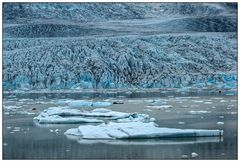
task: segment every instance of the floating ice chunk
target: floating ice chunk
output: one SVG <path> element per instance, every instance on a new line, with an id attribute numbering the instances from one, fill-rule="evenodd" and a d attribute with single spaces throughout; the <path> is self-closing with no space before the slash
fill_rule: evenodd
<path id="1" fill-rule="evenodd" d="M 148 122 L 152 121 L 151 122 L 155 121 L 155 118 L 150 118 L 149 115 L 145 114 L 142 114 L 134 113 L 129 116 L 129 117 L 116 120 L 119 122 Z"/>
<path id="2" fill-rule="evenodd" d="M 204 102 L 204 104 L 212 104 L 212 102 Z"/>
<path id="3" fill-rule="evenodd" d="M 229 102 L 225 100 L 220 100 L 221 103 L 225 102 Z"/>
<path id="4" fill-rule="evenodd" d="M 223 122 L 218 122 L 215 124 L 222 125 L 225 123 Z"/>
<path id="5" fill-rule="evenodd" d="M 237 112 L 226 112 L 229 114 L 233 115 L 237 114 Z"/>
<path id="6" fill-rule="evenodd" d="M 194 137 L 215 136 L 222 136 L 224 131 L 220 130 L 212 130 L 190 129 L 184 129 L 166 128 L 162 127 L 164 128 L 157 127 L 155 123 L 151 122 L 147 123 L 140 122 L 118 123 L 110 122 L 107 124 L 104 123 L 96 126 L 89 125 L 91 126 L 80 126 L 79 127 L 74 129 L 74 128 L 70 129 L 65 132 L 66 135 L 74 135 L 79 136 L 83 139 L 117 139 L 138 138 L 151 138 L 172 137 Z"/>
<path id="7" fill-rule="evenodd" d="M 192 157 L 197 157 L 199 155 L 197 153 L 193 152 L 191 154 Z"/>
<path id="8" fill-rule="evenodd" d="M 195 114 L 193 115 L 198 114 L 204 114 L 211 113 L 211 111 L 206 111 L 203 110 L 199 111 L 189 111 L 190 114 Z"/>
<path id="9" fill-rule="evenodd" d="M 174 107 L 171 105 L 162 105 L 160 106 L 147 106 L 147 107 L 151 108 L 162 109 L 166 109 Z"/>
<path id="10" fill-rule="evenodd" d="M 199 100 L 192 100 L 192 102 L 201 103 L 205 101 Z"/>
<path id="11" fill-rule="evenodd" d="M 219 118 L 224 118 L 224 116 L 219 116 Z"/>
<path id="12" fill-rule="evenodd" d="M 71 107 L 105 107 L 110 106 L 113 104 L 110 102 L 103 102 L 97 101 L 97 102 L 82 100 L 61 100 L 55 103 L 62 105 L 67 105 Z"/>
<path id="13" fill-rule="evenodd" d="M 188 158 L 188 155 L 182 155 L 182 158 Z"/>
<path id="14" fill-rule="evenodd" d="M 151 112 L 153 110 L 149 109 L 144 109 L 144 111 L 148 111 Z"/>
<path id="15" fill-rule="evenodd" d="M 227 93 L 226 95 L 230 96 L 235 94 L 233 93 Z"/>
<path id="16" fill-rule="evenodd" d="M 186 123 L 184 122 L 178 122 L 178 124 L 182 124 L 181 125 Z"/>

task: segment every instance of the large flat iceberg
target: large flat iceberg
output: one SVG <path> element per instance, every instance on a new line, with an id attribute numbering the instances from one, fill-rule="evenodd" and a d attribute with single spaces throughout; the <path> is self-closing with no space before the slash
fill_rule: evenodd
<path id="1" fill-rule="evenodd" d="M 74 128 L 70 129 L 65 132 L 66 135 L 73 135 L 80 136 L 80 138 L 85 139 L 118 139 L 139 138 L 156 138 L 177 137 L 202 137 L 209 136 L 207 137 L 216 136 L 222 136 L 224 131 L 220 130 L 215 130 L 193 129 L 177 129 L 173 128 L 157 127 L 155 123 L 153 122 L 146 123 L 140 122 L 118 123 L 110 122 L 107 124 L 103 123 L 97 126 L 79 126 L 78 128 Z"/>
<path id="2" fill-rule="evenodd" d="M 66 123 L 64 124 L 77 123 L 94 123 L 105 122 L 102 120 L 96 119 L 94 118 L 99 118 L 109 120 L 115 120 L 118 122 L 134 122 L 138 121 L 147 122 L 156 120 L 154 118 L 150 118 L 149 115 L 145 114 L 133 113 L 129 113 L 113 111 L 109 109 L 101 108 L 97 108 L 91 111 L 82 110 L 69 108 L 70 107 L 51 107 L 47 109 L 46 109 L 42 112 L 36 117 L 33 119 L 36 120 L 41 124 L 61 124 Z"/>

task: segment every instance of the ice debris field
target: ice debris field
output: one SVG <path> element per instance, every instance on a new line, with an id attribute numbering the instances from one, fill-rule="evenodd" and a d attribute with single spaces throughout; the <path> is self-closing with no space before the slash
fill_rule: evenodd
<path id="1" fill-rule="evenodd" d="M 160 127 L 155 123 L 155 119 L 146 114 L 141 114 L 136 112 L 132 113 L 119 112 L 104 108 L 96 108 L 92 110 L 85 110 L 81 109 L 81 106 L 90 107 L 97 107 L 100 105 L 106 105 L 106 103 L 110 106 L 111 104 L 107 102 L 100 102 L 101 101 L 93 102 L 89 102 L 78 100 L 74 101 L 72 100 L 68 100 L 63 102 L 59 100 L 58 104 L 66 103 L 70 106 L 65 106 L 51 107 L 44 110 L 36 117 L 34 117 L 34 121 L 40 124 L 70 124 L 85 123 L 89 123 L 88 125 L 80 126 L 77 128 L 72 128 L 68 130 L 63 134 L 68 135 L 78 136 L 83 139 L 117 139 L 140 138 L 160 138 L 187 137 L 200 137 L 223 136 L 223 130 L 212 130 L 190 129 L 181 129 Z M 103 123 L 98 125 L 90 125 L 90 123 Z M 71 106 L 70 102 L 77 103 L 77 107 L 75 103 Z M 172 108 L 168 104 L 165 108 Z M 197 113 L 192 114 L 205 113 L 200 111 Z M 85 104 L 90 103 L 92 104 Z"/>

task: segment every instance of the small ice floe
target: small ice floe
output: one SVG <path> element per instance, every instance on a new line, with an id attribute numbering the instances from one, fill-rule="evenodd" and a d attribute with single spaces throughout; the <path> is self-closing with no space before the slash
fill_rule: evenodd
<path id="1" fill-rule="evenodd" d="M 230 102 L 237 102 L 237 100 L 230 100 Z"/>
<path id="2" fill-rule="evenodd" d="M 219 118 L 223 119 L 225 117 L 223 116 L 219 116 Z"/>
<path id="3" fill-rule="evenodd" d="M 60 131 L 59 129 L 55 129 L 55 131 L 56 133 Z"/>
<path id="4" fill-rule="evenodd" d="M 98 101 L 94 102 L 95 101 L 78 100 L 73 100 L 69 99 L 71 100 L 61 100 L 55 103 L 62 105 L 73 107 L 107 107 L 112 105 L 112 103 L 110 102 L 102 102 Z"/>
<path id="5" fill-rule="evenodd" d="M 180 107 L 186 108 L 189 106 L 187 105 L 183 105 Z"/>
<path id="6" fill-rule="evenodd" d="M 181 104 L 184 102 L 182 101 L 178 101 L 175 103 Z"/>
<path id="7" fill-rule="evenodd" d="M 192 102 L 199 103 L 203 103 L 205 101 L 201 100 L 192 100 Z"/>
<path id="8" fill-rule="evenodd" d="M 171 105 L 163 105 L 159 106 L 146 106 L 149 108 L 160 109 L 164 109 L 173 108 L 173 106 Z"/>
<path id="9" fill-rule="evenodd" d="M 134 92 L 128 91 L 124 93 L 128 94 L 132 94 Z"/>
<path id="10" fill-rule="evenodd" d="M 204 102 L 204 104 L 212 104 L 212 102 Z"/>
<path id="11" fill-rule="evenodd" d="M 234 93 L 228 93 L 225 95 L 230 96 L 234 95 Z"/>
<path id="12" fill-rule="evenodd" d="M 212 105 L 212 109 L 215 109 L 217 107 L 213 106 Z"/>
<path id="13" fill-rule="evenodd" d="M 198 156 L 198 154 L 194 152 L 192 152 L 191 155 L 193 158 Z"/>
<path id="14" fill-rule="evenodd" d="M 223 125 L 225 123 L 223 122 L 218 122 L 215 124 L 219 125 Z"/>
<path id="15" fill-rule="evenodd" d="M 180 122 L 182 121 L 178 122 L 178 124 L 182 125 L 186 123 L 184 122 Z"/>
<path id="16" fill-rule="evenodd" d="M 11 127 L 7 127 L 7 129 L 11 129 Z"/>
<path id="17" fill-rule="evenodd" d="M 143 114 L 133 113 L 133 114 L 126 118 L 118 119 L 116 120 L 119 122 L 154 122 L 155 120 L 155 118 L 150 118 L 149 115 L 145 114 Z"/>
<path id="18" fill-rule="evenodd" d="M 233 115 L 237 114 L 237 112 L 226 112 L 229 114 Z"/>
<path id="19" fill-rule="evenodd" d="M 96 126 L 90 125 L 84 126 L 80 126 L 77 128 L 73 128 L 68 130 L 63 134 L 68 135 L 73 135 L 78 136 L 83 139 L 120 139 L 137 138 L 141 138 L 141 139 L 145 138 L 178 137 L 191 137 L 218 136 L 222 136 L 224 131 L 220 130 L 212 130 L 190 129 L 182 129 L 158 127 L 157 126 L 154 122 L 142 123 L 144 122 L 136 122 L 118 123 L 110 122 L 107 124 L 104 123 Z"/>
<path id="20" fill-rule="evenodd" d="M 145 100 L 144 101 L 144 102 L 151 103 L 152 103 L 156 100 L 151 99 L 147 99 Z M 129 103 L 129 100 L 128 101 Z"/>
<path id="21" fill-rule="evenodd" d="M 212 112 L 210 111 L 206 111 L 202 110 L 200 111 L 189 111 L 189 113 L 194 115 L 201 114 L 207 114 Z"/>
<path id="22" fill-rule="evenodd" d="M 228 102 L 227 100 L 220 100 L 221 103 Z"/>
<path id="23" fill-rule="evenodd" d="M 13 127 L 15 128 L 11 131 L 15 132 L 19 132 L 20 131 L 20 127 Z"/>
<path id="24" fill-rule="evenodd" d="M 7 143 L 3 143 L 3 146 L 7 146 L 8 144 Z"/>
<path id="25" fill-rule="evenodd" d="M 188 158 L 188 155 L 182 155 L 183 160 L 184 159 Z"/>

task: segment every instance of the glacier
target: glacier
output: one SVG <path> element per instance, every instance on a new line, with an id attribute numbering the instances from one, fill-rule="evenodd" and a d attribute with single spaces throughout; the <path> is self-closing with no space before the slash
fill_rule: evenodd
<path id="1" fill-rule="evenodd" d="M 199 88 L 237 88 L 237 3 L 231 3 L 63 3 L 3 3 L 3 90 L 74 89 L 105 89 L 138 88 L 184 88 L 188 87 Z"/>

